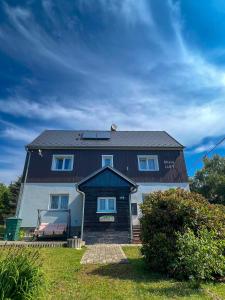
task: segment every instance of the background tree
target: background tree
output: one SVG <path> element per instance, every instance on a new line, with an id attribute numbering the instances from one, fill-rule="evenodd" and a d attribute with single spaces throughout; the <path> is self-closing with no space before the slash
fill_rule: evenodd
<path id="1" fill-rule="evenodd" d="M 190 189 L 203 195 L 208 201 L 212 203 L 225 204 L 225 158 L 215 154 L 212 158 L 204 158 L 203 163 L 204 161 L 204 166 L 201 170 L 197 171 L 190 185 Z"/>
<path id="2" fill-rule="evenodd" d="M 9 190 L 7 186 L 2 183 L 0 183 L 0 221 L 2 224 L 4 217 L 4 216 L 9 210 L 9 205 L 10 199 L 9 201 L 10 195 Z"/>
<path id="3" fill-rule="evenodd" d="M 14 215 L 16 211 L 16 208 L 18 200 L 21 184 L 21 175 L 15 182 L 11 182 L 8 188 L 9 188 L 10 196 L 10 213 Z"/>
<path id="4" fill-rule="evenodd" d="M 2 183 L 0 183 L 0 223 L 4 223 L 3 222 L 5 218 L 10 216 L 14 216 L 16 211 L 16 207 L 18 199 L 21 183 L 21 177 L 20 177 L 14 182 L 10 182 L 12 183 L 8 186 L 7 186 Z"/>

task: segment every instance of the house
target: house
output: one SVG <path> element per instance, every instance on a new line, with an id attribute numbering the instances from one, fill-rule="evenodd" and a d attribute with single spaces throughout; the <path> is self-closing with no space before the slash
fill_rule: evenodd
<path id="1" fill-rule="evenodd" d="M 165 131 L 118 131 L 112 126 L 111 131 L 61 130 L 47 130 L 42 133 L 32 142 L 26 146 L 27 153 L 23 176 L 23 180 L 17 210 L 17 215 L 22 218 L 22 227 L 26 230 L 34 230 L 40 218 L 38 211 L 42 213 L 41 219 L 52 223 L 63 223 L 67 217 L 65 212 L 69 209 L 71 224 L 70 235 L 80 235 L 86 241 L 108 241 L 113 242 L 117 240 L 127 242 L 134 239 L 134 234 L 139 228 L 140 205 L 146 194 L 153 191 L 177 188 L 189 189 L 188 180 L 183 152 L 184 147 Z"/>

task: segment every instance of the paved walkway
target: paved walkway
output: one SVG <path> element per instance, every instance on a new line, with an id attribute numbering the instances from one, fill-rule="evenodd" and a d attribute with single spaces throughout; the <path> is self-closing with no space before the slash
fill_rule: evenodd
<path id="1" fill-rule="evenodd" d="M 97 244 L 93 245 L 89 245 L 81 260 L 81 264 L 97 264 L 118 263 L 128 263 L 128 261 L 120 245 L 111 244 Z"/>

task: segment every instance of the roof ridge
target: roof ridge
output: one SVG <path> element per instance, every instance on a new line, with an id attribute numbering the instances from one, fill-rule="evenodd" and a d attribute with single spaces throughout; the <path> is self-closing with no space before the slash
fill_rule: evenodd
<path id="1" fill-rule="evenodd" d="M 167 133 L 166 131 L 162 130 L 118 130 L 114 131 L 108 130 L 102 130 L 82 129 L 78 130 L 74 129 L 75 130 L 71 129 L 46 129 L 42 132 L 51 131 L 60 131 L 77 132 L 91 131 L 100 132 L 163 132 Z"/>

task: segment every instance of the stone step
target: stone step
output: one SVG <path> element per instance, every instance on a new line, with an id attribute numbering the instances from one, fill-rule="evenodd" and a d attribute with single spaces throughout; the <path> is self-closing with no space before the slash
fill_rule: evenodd
<path id="1" fill-rule="evenodd" d="M 140 227 L 134 227 L 133 230 L 133 235 L 132 244 L 141 244 L 140 233 Z"/>
<path id="2" fill-rule="evenodd" d="M 84 231 L 84 236 L 83 238 L 87 245 L 88 244 L 126 244 L 130 242 L 130 238 L 129 233 L 128 231 L 111 231 L 106 232 L 102 231 L 96 232 Z"/>
<path id="3" fill-rule="evenodd" d="M 132 244 L 141 244 L 141 241 L 139 240 L 132 240 Z"/>

